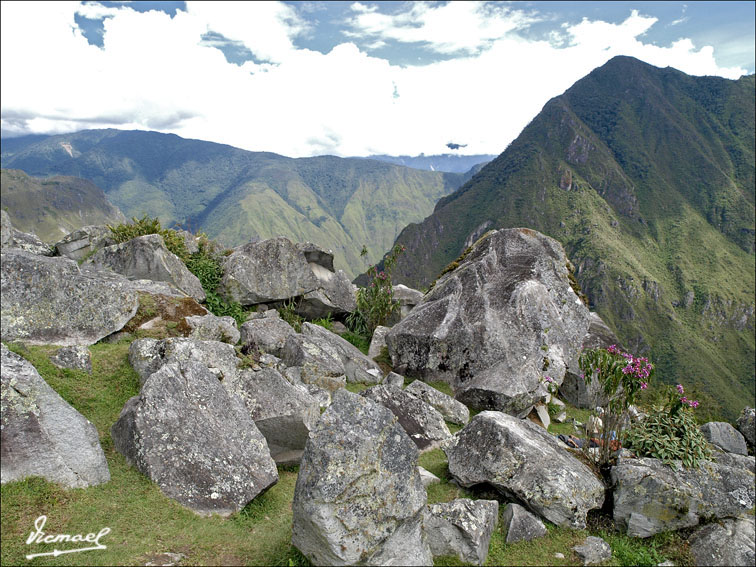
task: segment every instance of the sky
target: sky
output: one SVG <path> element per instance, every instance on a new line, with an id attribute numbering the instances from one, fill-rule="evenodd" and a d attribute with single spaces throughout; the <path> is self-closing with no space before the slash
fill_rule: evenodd
<path id="1" fill-rule="evenodd" d="M 755 72 L 755 2 L 362 2 L 39 2 L 3 1 L 0 5 L 0 132 L 3 136 L 64 133 L 93 128 L 152 130 L 295 157 L 330 154 L 339 156 L 501 153 L 549 100 L 616 55 L 629 55 L 659 67 L 673 67 L 691 75 L 715 75 L 732 79 Z"/>

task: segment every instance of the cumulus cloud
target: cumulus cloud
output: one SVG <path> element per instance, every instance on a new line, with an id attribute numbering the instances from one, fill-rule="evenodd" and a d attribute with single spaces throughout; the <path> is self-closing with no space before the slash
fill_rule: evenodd
<path id="1" fill-rule="evenodd" d="M 366 52 L 351 41 L 336 45 L 326 53 L 296 47 L 298 38 L 313 31 L 292 6 L 275 2 L 190 3 L 172 17 L 158 11 L 138 12 L 127 7 L 106 8 L 75 2 L 2 2 L 0 109 L 3 133 L 61 133 L 87 128 L 153 129 L 227 144 L 255 151 L 271 151 L 295 157 L 327 153 L 341 155 L 444 153 L 448 140 L 464 140 L 466 153 L 500 153 L 548 100 L 615 55 L 631 55 L 658 66 L 672 66 L 694 75 L 712 74 L 736 78 L 746 70 L 717 66 L 712 47 L 698 47 L 684 38 L 665 48 L 644 42 L 644 35 L 657 21 L 633 11 L 622 23 L 587 20 L 560 28 L 558 34 L 543 40 L 526 39 L 516 32 L 538 16 L 508 7 L 481 3 L 411 4 L 388 17 L 369 5 L 353 4 L 349 28 L 354 41 L 385 45 L 393 42 L 418 43 L 438 53 L 453 53 L 457 56 L 421 66 L 400 66 Z M 74 14 L 105 18 L 102 48 L 89 44 L 75 23 Z M 229 62 L 207 37 L 222 37 L 249 50 L 256 60 L 237 65 Z"/>

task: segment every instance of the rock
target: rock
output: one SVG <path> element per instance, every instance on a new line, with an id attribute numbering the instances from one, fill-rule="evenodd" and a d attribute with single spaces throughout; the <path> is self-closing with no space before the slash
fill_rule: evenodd
<path id="1" fill-rule="evenodd" d="M 199 252 L 199 239 L 193 234 L 188 231 L 184 230 L 177 230 L 176 232 L 182 237 L 186 249 L 189 254 L 194 254 Z"/>
<path id="2" fill-rule="evenodd" d="M 563 381 L 559 388 L 560 394 L 573 406 L 585 409 L 605 405 L 608 401 L 598 380 L 594 380 L 587 385 L 575 357 L 569 364 Z M 607 348 L 612 345 L 619 345 L 620 343 L 617 337 L 596 313 L 590 312 L 589 328 L 582 340 L 581 350 L 600 348 Z"/>
<path id="3" fill-rule="evenodd" d="M 199 340 L 212 340 L 226 342 L 233 345 L 239 342 L 240 338 L 240 333 L 237 327 L 236 321 L 230 316 L 218 317 L 212 314 L 208 314 L 203 316 L 194 316 L 186 317 L 186 323 L 191 329 L 190 337 Z"/>
<path id="4" fill-rule="evenodd" d="M 150 555 L 150 561 L 146 562 L 144 567 L 170 567 L 178 565 L 182 559 L 186 557 L 184 554 L 167 552 L 163 552 L 165 553 Z"/>
<path id="5" fill-rule="evenodd" d="M 445 448 L 450 473 L 462 486 L 467 487 L 486 481 L 507 497 L 516 499 L 541 516 L 555 524 L 584 530 L 588 510 L 600 508 L 604 500 L 604 485 L 587 466 L 570 454 L 556 439 L 541 428 L 527 420 L 521 420 L 500 412 L 484 411 L 472 418 L 469 424 L 454 436 L 455 443 Z"/>
<path id="6" fill-rule="evenodd" d="M 463 426 L 469 422 L 469 410 L 465 405 L 440 391 L 419 380 L 415 380 L 404 390 L 416 396 L 437 410 L 443 417 L 446 421 Z"/>
<path id="7" fill-rule="evenodd" d="M 390 331 L 390 327 L 381 326 L 377 326 L 375 330 L 369 346 L 368 355 L 369 358 L 374 359 L 381 354 L 382 349 L 386 347 L 385 335 Z"/>
<path id="8" fill-rule="evenodd" d="M 544 404 L 540 403 L 535 405 L 529 417 L 534 417 L 533 421 L 547 430 L 551 422 L 548 410 L 548 406 Z"/>
<path id="9" fill-rule="evenodd" d="M 132 290 L 124 278 L 103 279 L 80 270 L 74 261 L 64 258 L 52 258 L 36 255 L 18 250 L 2 250 L 2 260 L 0 298 L 1 335 L 3 341 L 22 341 L 30 344 L 89 345 L 119 330 L 133 317 L 137 310 L 137 293 Z"/>
<path id="10" fill-rule="evenodd" d="M 98 251 L 83 263 L 99 269 L 108 269 L 132 279 L 144 279 L 171 283 L 191 297 L 200 302 L 205 301 L 205 293 L 198 278 L 191 273 L 183 262 L 166 248 L 162 236 L 155 234 L 151 234 L 134 238 L 126 242 L 106 247 Z"/>
<path id="11" fill-rule="evenodd" d="M 141 384 L 144 384 L 150 376 L 164 365 L 170 362 L 186 362 L 192 360 L 203 364 L 220 381 L 233 381 L 237 378 L 239 360 L 236 356 L 236 352 L 233 346 L 217 341 L 203 341 L 187 338 L 169 338 L 161 340 L 146 338 L 133 341 L 129 348 L 129 362 L 139 375 Z"/>
<path id="12" fill-rule="evenodd" d="M 450 502 L 428 505 L 424 517 L 424 528 L 433 557 L 455 555 L 463 562 L 478 565 L 484 565 L 488 554 L 490 539 L 498 521 L 498 502 L 494 500 L 456 499 Z"/>
<path id="13" fill-rule="evenodd" d="M 713 446 L 713 451 L 712 460 L 722 465 L 739 469 L 744 469 L 749 470 L 756 475 L 756 457 L 752 456 L 746 456 L 734 453 L 730 453 L 723 451 L 716 446 Z"/>
<path id="14" fill-rule="evenodd" d="M 421 465 L 417 467 L 423 486 L 427 488 L 429 485 L 440 483 L 440 479 L 437 476 L 423 468 Z"/>
<path id="15" fill-rule="evenodd" d="M 474 244 L 456 269 L 442 276 L 409 315 L 394 327 L 386 338 L 393 365 L 398 372 L 423 379 L 448 381 L 457 399 L 471 408 L 499 410 L 526 416 L 531 406 L 543 396 L 541 381 L 545 371 L 559 384 L 570 361 L 576 356 L 589 324 L 589 313 L 569 284 L 566 254 L 557 241 L 529 229 L 507 229 L 490 232 Z"/>
<path id="16" fill-rule="evenodd" d="M 440 446 L 442 442 L 450 438 L 451 434 L 441 414 L 430 405 L 405 390 L 379 385 L 363 391 L 361 395 L 389 409 L 397 418 L 400 424 L 422 453 Z"/>
<path id="17" fill-rule="evenodd" d="M 614 519 L 617 526 L 625 530 L 632 537 L 648 537 L 656 533 L 696 526 L 702 519 L 719 518 L 738 515 L 754 506 L 754 473 L 749 469 L 704 460 L 697 469 L 685 469 L 677 461 L 674 469 L 657 459 L 642 458 L 637 459 L 621 459 L 619 464 L 611 468 L 611 477 L 614 487 Z"/>
<path id="18" fill-rule="evenodd" d="M 167 496 L 202 515 L 217 514 L 226 516 L 242 509 L 246 504 L 278 481 L 277 470 L 266 443 L 242 402 L 228 393 L 213 374 L 202 364 L 191 360 L 184 363 L 171 362 L 158 370 L 145 382 L 139 395 L 132 398 L 125 405 L 118 420 L 111 429 L 114 446 L 131 464 L 156 483 Z"/>
<path id="19" fill-rule="evenodd" d="M 71 346 L 69 347 L 63 347 L 56 352 L 50 359 L 52 363 L 61 368 L 78 370 L 82 370 L 88 373 L 92 372 L 91 354 L 87 347 L 83 346 Z"/>
<path id="20" fill-rule="evenodd" d="M 700 426 L 700 429 L 706 439 L 711 443 L 730 453 L 734 453 L 742 455 L 747 455 L 747 448 L 744 436 L 734 428 L 731 424 L 724 422 L 709 422 Z"/>
<path id="21" fill-rule="evenodd" d="M 10 217 L 6 211 L 2 210 L 0 223 L 2 227 L 2 236 L 0 240 L 2 250 L 17 249 L 22 250 L 32 254 L 46 256 L 52 256 L 53 248 L 41 241 L 35 234 L 23 232 L 14 228 L 11 222 Z"/>
<path id="22" fill-rule="evenodd" d="M 423 300 L 424 294 L 420 291 L 401 284 L 392 286 L 394 298 L 400 305 L 400 319 L 405 318 L 413 308 Z"/>
<path id="23" fill-rule="evenodd" d="M 244 305 L 286 301 L 293 298 L 302 298 L 297 308 L 301 315 L 312 318 L 348 313 L 356 308 L 352 285 L 344 273 L 333 271 L 331 254 L 309 243 L 297 245 L 283 237 L 279 237 L 237 247 L 224 261 L 224 274 L 220 288 L 221 293 Z"/>
<path id="24" fill-rule="evenodd" d="M 11 220 L 9 215 L 5 209 L 0 209 L 0 249 L 3 249 L 7 247 L 11 247 L 13 234 L 13 229 Z"/>
<path id="25" fill-rule="evenodd" d="M 367 399 L 340 389 L 311 433 L 302 458 L 294 495 L 292 542 L 314 565 L 432 565 L 432 557 L 422 529 L 422 517 L 426 494 L 417 470 L 417 448 L 399 424 L 396 417 L 385 408 Z"/>
<path id="26" fill-rule="evenodd" d="M 400 375 L 393 372 L 391 372 L 385 376 L 382 384 L 388 387 L 402 389 L 404 386 L 404 377 Z"/>
<path id="27" fill-rule="evenodd" d="M 297 335 L 296 331 L 280 317 L 277 311 L 273 310 L 269 310 L 265 312 L 265 316 L 252 319 L 245 322 L 241 327 L 240 339 L 242 346 L 249 347 L 253 345 L 263 351 L 274 355 L 280 357 L 287 339 L 291 336 Z"/>
<path id="28" fill-rule="evenodd" d="M 601 538 L 593 536 L 588 536 L 584 542 L 580 545 L 572 548 L 583 562 L 583 565 L 588 565 L 600 563 L 607 561 L 612 557 L 611 547 Z"/>
<path id="29" fill-rule="evenodd" d="M 85 226 L 68 234 L 65 237 L 55 244 L 55 250 L 58 255 L 77 261 L 81 260 L 89 255 L 102 248 L 116 244 L 113 234 L 107 226 L 97 225 Z"/>
<path id="30" fill-rule="evenodd" d="M 688 541 L 690 548 L 690 552 L 698 566 L 744 566 L 756 564 L 756 547 L 754 543 L 756 533 L 753 517 L 743 517 L 735 519 L 726 519 L 700 527 L 692 534 Z"/>
<path id="31" fill-rule="evenodd" d="M 756 444 L 756 410 L 752 407 L 745 407 L 741 413 L 737 421 L 737 428 L 752 447 Z"/>
<path id="32" fill-rule="evenodd" d="M 40 476 L 51 482 L 56 482 L 68 488 L 81 488 L 108 482 L 110 478 L 107 462 L 99 441 L 99 436 L 95 426 L 60 397 L 42 378 L 31 364 L 20 356 L 12 352 L 3 344 L 1 348 L 1 362 L 0 366 L 2 411 L 0 478 L 2 483 L 16 481 L 33 476 Z"/>
<path id="33" fill-rule="evenodd" d="M 547 529 L 541 520 L 521 506 L 515 503 L 509 503 L 504 510 L 502 518 L 502 522 L 503 528 L 506 534 L 506 543 L 513 543 L 519 541 L 527 541 L 547 535 Z"/>

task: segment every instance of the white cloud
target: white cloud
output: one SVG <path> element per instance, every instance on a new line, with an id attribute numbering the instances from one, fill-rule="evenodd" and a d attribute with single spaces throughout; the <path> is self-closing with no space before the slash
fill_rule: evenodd
<path id="1" fill-rule="evenodd" d="M 342 155 L 443 153 L 450 140 L 466 145 L 466 153 L 500 153 L 548 100 L 615 55 L 631 55 L 658 66 L 673 66 L 688 73 L 737 77 L 746 70 L 718 67 L 711 47 L 697 48 L 685 38 L 666 48 L 644 43 L 643 36 L 657 20 L 634 12 L 619 24 L 587 20 L 565 27 L 549 41 L 527 40 L 511 32 L 519 26 L 515 11 L 477 4 L 415 5 L 403 12 L 409 20 L 375 18 L 369 42 L 424 41 L 438 50 L 461 51 L 467 55 L 423 66 L 400 67 L 365 53 L 353 43 L 342 43 L 326 53 L 296 48 L 294 41 L 308 26 L 288 5 L 264 2 L 219 4 L 191 3 L 172 18 L 159 11 L 140 13 L 127 8 L 107 11 L 103 49 L 88 44 L 73 20 L 83 9 L 77 2 L 3 2 L 0 41 L 2 131 L 50 133 L 105 127 L 152 129 L 229 144 L 254 151 L 271 151 L 294 157 L 327 153 Z M 210 30 L 247 46 L 261 63 L 229 64 L 221 52 L 200 39 Z M 354 15 L 380 15 L 375 8 L 354 4 Z M 490 23 L 480 15 L 493 9 Z M 453 15 L 460 27 L 452 31 Z"/>

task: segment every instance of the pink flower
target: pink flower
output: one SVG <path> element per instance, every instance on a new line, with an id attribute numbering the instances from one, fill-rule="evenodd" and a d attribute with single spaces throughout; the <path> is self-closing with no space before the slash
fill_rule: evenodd
<path id="1" fill-rule="evenodd" d="M 607 350 L 610 354 L 618 354 L 619 352 L 619 350 L 617 346 L 613 344 L 608 347 Z"/>
<path id="2" fill-rule="evenodd" d="M 699 404 L 699 402 L 694 400 L 695 401 L 691 401 L 689 405 L 694 408 L 697 408 Z"/>
<path id="3" fill-rule="evenodd" d="M 678 392 L 681 394 L 684 394 L 684 389 L 682 385 L 680 384 L 679 383 L 676 387 Z"/>
<path id="4" fill-rule="evenodd" d="M 640 387 L 643 390 L 647 389 L 648 385 L 646 382 L 641 382 Z"/>
<path id="5" fill-rule="evenodd" d="M 688 401 L 687 397 L 683 396 L 680 400 L 680 402 L 684 403 L 688 403 Z"/>
<path id="6" fill-rule="evenodd" d="M 546 376 L 544 378 L 546 382 L 552 383 L 553 381 L 552 377 Z"/>

